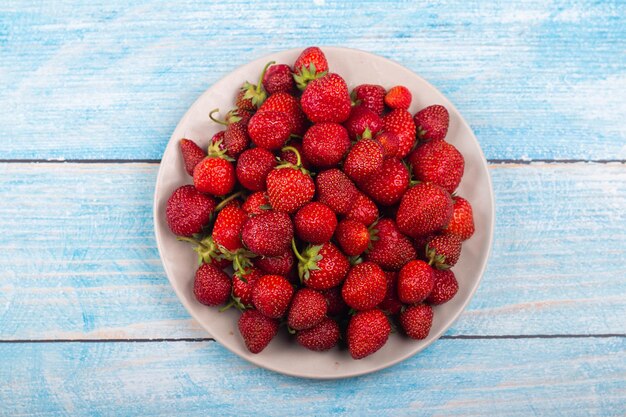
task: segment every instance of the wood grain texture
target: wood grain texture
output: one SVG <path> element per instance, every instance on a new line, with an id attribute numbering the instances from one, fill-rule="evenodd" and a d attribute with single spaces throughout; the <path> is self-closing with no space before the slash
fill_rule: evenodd
<path id="1" fill-rule="evenodd" d="M 190 320 L 164 275 L 155 245 L 152 221 L 152 194 L 158 165 L 154 164 L 44 164 L 0 164 L 0 228 L 0 339 L 69 339 L 206 337 L 206 333 Z M 622 261 L 626 256 L 626 164 L 533 164 L 529 165 L 493 165 L 491 169 L 496 196 L 497 218 L 495 242 L 489 266 L 479 289 L 468 309 L 449 331 L 449 335 L 484 335 L 585 334 L 626 333 L 626 267 Z"/>
<path id="2" fill-rule="evenodd" d="M 184 415 L 265 416 L 300 415 L 400 416 L 417 415 L 440 416 L 526 416 L 533 415 L 584 416 L 623 416 L 626 411 L 626 338 L 577 339 L 490 340 L 443 340 L 420 354 L 394 367 L 368 376 L 338 381 L 311 381 L 282 376 L 256 367 L 240 359 L 213 342 L 191 343 L 104 343 L 0 344 L 0 356 L 7 359 L 0 369 L 0 389 L 0 402 L 4 411 L 14 415 L 29 413 L 39 415 Z"/>
<path id="3" fill-rule="evenodd" d="M 246 1 L 182 1 L 169 4 L 154 0 L 131 6 L 122 0 L 86 2 L 65 0 L 50 2 L 4 1 L 0 5 L 0 138 L 2 159 L 159 159 L 173 128 L 193 100 L 216 80 L 239 65 L 273 51 L 312 44 L 342 45 L 367 50 L 396 60 L 432 82 L 457 105 L 475 131 L 489 159 L 626 159 L 626 130 L 622 120 L 626 110 L 626 63 L 623 58 L 626 45 L 626 4 L 622 1 L 595 1 L 549 2 L 538 0 L 516 3 L 503 0 L 494 2 L 468 1 L 416 2 L 404 1 L 394 5 L 381 1 L 358 3 L 319 0 L 308 2 L 274 0 L 252 4 Z"/>

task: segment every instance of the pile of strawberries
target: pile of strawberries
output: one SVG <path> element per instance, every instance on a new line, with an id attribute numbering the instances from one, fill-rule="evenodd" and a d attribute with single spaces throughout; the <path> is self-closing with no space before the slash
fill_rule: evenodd
<path id="1" fill-rule="evenodd" d="M 459 260 L 462 242 L 474 234 L 472 208 L 464 198 L 453 195 L 464 173 L 464 160 L 457 148 L 444 141 L 450 120 L 447 109 L 439 104 L 426 107 L 413 116 L 408 110 L 413 96 L 405 86 L 385 87 L 367 84 L 356 86 L 350 93 L 344 78 L 329 71 L 327 59 L 318 47 L 305 48 L 292 67 L 271 62 L 264 68 L 256 85 L 245 82 L 237 95 L 236 107 L 219 120 L 214 110 L 209 117 L 226 128 L 213 136 L 206 152 L 189 139 L 179 141 L 185 167 L 195 184 L 178 187 L 168 200 L 166 214 L 170 231 L 194 245 L 200 264 L 195 277 L 194 294 L 199 302 L 209 306 L 235 307 L 243 311 L 237 324 L 247 348 L 254 353 L 262 352 L 283 325 L 299 345 L 315 351 L 326 351 L 339 343 L 346 344 L 353 359 L 361 359 L 382 348 L 394 327 L 413 339 L 427 338 L 433 319 L 433 307 L 453 299 L 459 287 L 451 267 Z"/>

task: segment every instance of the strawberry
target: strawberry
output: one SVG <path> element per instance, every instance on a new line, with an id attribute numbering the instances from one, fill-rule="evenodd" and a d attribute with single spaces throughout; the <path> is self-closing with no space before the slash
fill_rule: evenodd
<path id="1" fill-rule="evenodd" d="M 256 192 L 251 194 L 250 194 L 243 204 L 242 207 L 245 212 L 249 215 L 247 216 L 252 216 L 260 214 L 267 210 L 271 209 L 268 197 L 264 192 Z"/>
<path id="2" fill-rule="evenodd" d="M 252 191 L 261 191 L 266 189 L 266 179 L 268 174 L 277 164 L 275 157 L 270 151 L 262 148 L 252 148 L 244 151 L 239 157 L 236 167 L 236 175 L 239 182 L 242 186 Z"/>
<path id="3" fill-rule="evenodd" d="M 423 109 L 416 114 L 415 113 L 414 122 L 417 127 L 417 134 L 420 140 L 424 141 L 437 140 L 443 140 L 446 136 L 449 125 L 449 114 L 446 108 L 440 105 L 432 105 Z"/>
<path id="4" fill-rule="evenodd" d="M 426 246 L 426 256 L 429 261 L 429 263 L 439 269 L 448 269 L 456 264 L 461 254 L 462 241 L 457 235 L 448 235 L 444 234 L 432 238 Z"/>
<path id="5" fill-rule="evenodd" d="M 425 300 L 425 302 L 431 305 L 439 305 L 447 302 L 455 296 L 458 290 L 458 283 L 452 270 L 442 270 L 434 269 L 434 287 L 430 294 Z"/>
<path id="6" fill-rule="evenodd" d="M 279 325 L 278 321 L 265 316 L 257 310 L 245 310 L 239 319 L 238 323 L 238 327 L 247 348 L 251 352 L 256 354 L 262 351 L 278 333 Z"/>
<path id="7" fill-rule="evenodd" d="M 179 141 L 182 156 L 184 161 L 185 169 L 189 175 L 193 176 L 193 170 L 200 161 L 206 157 L 206 153 L 194 142 L 191 140 L 183 138 Z"/>
<path id="8" fill-rule="evenodd" d="M 327 314 L 330 316 L 335 316 L 346 313 L 348 309 L 348 307 L 341 295 L 341 287 L 334 287 L 329 289 L 321 291 L 322 295 L 324 296 L 328 306 Z"/>
<path id="9" fill-rule="evenodd" d="M 453 202 L 449 193 L 441 187 L 432 183 L 419 183 L 407 191 L 402 198 L 397 213 L 396 219 L 399 229 L 404 233 L 412 237 L 430 234 L 440 229 L 448 224 L 453 214 Z"/>
<path id="10" fill-rule="evenodd" d="M 384 103 L 385 89 L 379 85 L 363 84 L 353 88 L 352 95 L 353 101 L 371 110 L 378 115 L 381 116 L 384 109 Z"/>
<path id="11" fill-rule="evenodd" d="M 343 166 L 343 170 L 349 178 L 357 183 L 363 182 L 370 176 L 382 168 L 383 164 L 383 149 L 378 141 L 371 139 L 362 139 L 355 143 L 347 154 Z"/>
<path id="12" fill-rule="evenodd" d="M 377 307 L 382 310 L 386 313 L 390 315 L 394 315 L 398 314 L 401 310 L 402 304 L 399 300 L 397 294 L 397 285 L 398 273 L 396 272 L 384 271 L 387 282 L 387 287 L 385 297 L 382 302 Z"/>
<path id="13" fill-rule="evenodd" d="M 306 242 L 314 244 L 319 244 L 327 242 L 331 239 L 337 225 L 337 219 L 335 213 L 327 206 L 319 202 L 310 202 L 301 208 L 296 214 L 294 218 L 295 233 L 298 238 Z"/>
<path id="14" fill-rule="evenodd" d="M 239 202 L 235 200 L 226 204 L 218 213 L 214 225 L 212 233 L 212 237 L 215 243 L 227 251 L 232 253 L 243 248 L 241 239 L 241 235 L 244 225 L 248 219 L 248 215 L 240 206 Z"/>
<path id="15" fill-rule="evenodd" d="M 397 289 L 398 297 L 401 302 L 407 304 L 415 304 L 423 301 L 432 291 L 434 284 L 434 275 L 433 270 L 426 262 L 419 260 L 412 260 L 405 265 L 400 271 L 398 276 Z"/>
<path id="16" fill-rule="evenodd" d="M 294 165 L 297 165 L 297 156 L 295 152 L 290 149 L 294 148 L 299 154 L 301 159 L 300 160 L 301 166 L 305 169 L 309 171 L 312 167 L 311 163 L 304 157 L 303 152 L 302 143 L 292 140 L 291 140 L 286 147 L 282 149 L 279 155 L 279 159 L 285 162 L 288 162 Z"/>
<path id="17" fill-rule="evenodd" d="M 226 132 L 227 131 L 221 130 L 223 131 L 219 131 L 213 135 L 209 143 L 210 144 L 214 144 L 219 147 L 217 148 L 221 151 L 226 151 L 226 148 L 224 142 L 224 136 Z"/>
<path id="18" fill-rule="evenodd" d="M 302 346 L 313 351 L 325 351 L 334 347 L 337 343 L 340 337 L 340 330 L 338 324 L 333 320 L 328 318 L 324 318 L 321 323 L 311 328 L 297 332 L 296 341 Z"/>
<path id="19" fill-rule="evenodd" d="M 423 304 L 417 304 L 419 305 L 410 306 L 400 314 L 400 323 L 409 338 L 418 340 L 425 339 L 428 335 L 432 326 L 433 312 L 430 306 Z"/>
<path id="20" fill-rule="evenodd" d="M 252 291 L 256 283 L 261 276 L 263 276 L 263 272 L 257 268 L 252 267 L 246 268 L 245 273 L 234 273 L 232 280 L 233 287 L 232 290 L 232 294 L 233 304 L 241 309 L 250 308 L 252 307 Z"/>
<path id="21" fill-rule="evenodd" d="M 345 219 L 350 220 L 355 220 L 360 222 L 367 226 L 369 226 L 376 221 L 379 216 L 378 208 L 374 202 L 364 194 L 359 191 L 351 208 L 347 213 Z"/>
<path id="22" fill-rule="evenodd" d="M 293 226 L 289 215 L 283 212 L 269 210 L 254 217 L 250 217 L 246 220 L 241 233 L 241 237 L 244 244 L 249 250 L 258 255 L 271 257 L 283 255 L 289 248 L 293 234 Z"/>
<path id="23" fill-rule="evenodd" d="M 282 111 L 270 110 L 264 110 L 256 113 L 250 120 L 248 124 L 247 129 L 250 138 L 255 145 L 259 147 L 274 151 L 282 148 L 289 138 L 294 129 L 293 120 L 292 116 Z"/>
<path id="24" fill-rule="evenodd" d="M 216 206 L 214 199 L 201 193 L 191 185 L 186 185 L 180 187 L 173 192 L 167 202 L 166 211 L 166 218 L 169 228 L 174 234 L 182 236 L 191 236 L 194 234 L 202 232 L 203 227 L 209 223 L 212 214 Z"/>
<path id="25" fill-rule="evenodd" d="M 304 134 L 306 130 L 307 122 L 306 117 L 303 112 L 297 99 L 288 93 L 280 92 L 270 96 L 263 104 L 259 110 L 260 111 L 280 111 L 285 113 L 290 116 L 293 124 L 293 129 L 291 133 L 300 136 Z"/>
<path id="26" fill-rule="evenodd" d="M 343 172 L 338 169 L 329 169 L 318 174 L 316 180 L 317 192 L 318 200 L 325 204 L 338 214 L 346 214 L 351 208 L 358 193 L 358 191 L 352 182 Z"/>
<path id="27" fill-rule="evenodd" d="M 345 121 L 349 116 L 351 108 L 351 102 L 346 83 L 343 78 L 334 73 L 330 73 L 322 77 L 311 81 L 306 87 L 301 97 L 300 101 L 302 109 L 306 115 L 313 123 L 328 122 L 341 123 Z"/>
<path id="28" fill-rule="evenodd" d="M 352 267 L 348 273 L 342 288 L 342 296 L 347 305 L 356 310 L 368 310 L 373 308 L 383 301 L 386 294 L 387 284 L 385 275 L 381 268 L 376 264 L 371 262 L 363 262 Z"/>
<path id="29" fill-rule="evenodd" d="M 293 268 L 294 264 L 294 257 L 290 248 L 284 254 L 274 257 L 260 257 L 255 260 L 255 265 L 262 270 L 267 274 L 272 275 L 280 275 L 287 276 Z"/>
<path id="30" fill-rule="evenodd" d="M 373 228 L 377 236 L 378 240 L 372 242 L 372 248 L 367 251 L 366 260 L 376 263 L 383 268 L 389 270 L 399 270 L 408 262 L 416 258 L 416 252 L 409 239 L 405 236 L 401 234 L 393 220 L 389 219 L 381 219 Z"/>
<path id="31" fill-rule="evenodd" d="M 350 354 L 355 359 L 361 359 L 374 353 L 380 349 L 387 342 L 391 329 L 390 323 L 384 313 L 378 309 L 371 309 L 373 310 L 361 311 L 355 314 L 350 320 L 347 331 L 347 342 Z"/>
<path id="32" fill-rule="evenodd" d="M 444 234 L 452 234 L 457 236 L 463 240 L 467 240 L 473 235 L 475 230 L 472 208 L 469 202 L 465 199 L 456 195 L 453 199 L 453 213 L 452 218 L 448 224 L 444 229 Z"/>
<path id="33" fill-rule="evenodd" d="M 394 109 L 383 117 L 383 121 L 384 129 L 395 134 L 398 138 L 399 145 L 397 155 L 398 158 L 404 158 L 411 150 L 415 144 L 416 136 L 416 129 L 415 124 L 411 115 L 407 110 L 401 109 Z"/>
<path id="34" fill-rule="evenodd" d="M 315 185 L 307 170 L 302 167 L 300 155 L 298 151 L 292 147 L 286 147 L 282 150 L 290 150 L 296 154 L 297 161 L 295 165 L 289 163 L 285 163 L 278 166 L 268 174 L 266 181 L 267 191 L 271 205 L 275 210 L 282 211 L 290 214 L 295 212 L 307 203 L 312 200 L 315 193 Z"/>
<path id="35" fill-rule="evenodd" d="M 458 187 L 464 172 L 464 159 L 460 152 L 452 145 L 442 140 L 424 143 L 414 150 L 409 157 L 409 161 L 416 179 L 425 182 L 432 182 L 442 187 L 451 193 Z"/>
<path id="36" fill-rule="evenodd" d="M 300 254 L 297 249 L 294 241 L 292 241 L 292 248 L 297 259 L 299 260 L 298 269 L 299 276 L 304 285 L 310 288 L 318 290 L 323 290 L 335 287 L 341 284 L 350 267 L 350 263 L 343 253 L 330 242 L 314 246 L 310 245 Z"/>
<path id="37" fill-rule="evenodd" d="M 232 160 L 230 157 L 226 156 L 224 151 L 219 149 L 219 143 L 209 145 L 208 156 L 198 163 L 194 169 L 193 177 L 194 185 L 198 191 L 216 196 L 221 196 L 231 193 L 236 183 L 235 173 L 235 169 L 230 161 Z"/>
<path id="38" fill-rule="evenodd" d="M 388 90 L 384 98 L 384 103 L 391 109 L 400 109 L 407 110 L 410 106 L 412 98 L 411 92 L 404 86 L 395 86 Z"/>
<path id="39" fill-rule="evenodd" d="M 250 139 L 247 132 L 247 125 L 249 118 L 249 113 L 242 110 L 231 111 L 227 114 L 225 122 L 212 116 L 220 110 L 214 108 L 209 115 L 210 119 L 219 124 L 226 126 L 226 129 L 221 136 L 219 132 L 212 138 L 211 144 L 215 144 L 220 138 L 224 141 L 216 148 L 221 151 L 225 150 L 226 155 L 232 158 L 237 158 L 249 145 Z"/>
<path id="40" fill-rule="evenodd" d="M 293 67 L 294 79 L 299 89 L 304 89 L 310 81 L 325 75 L 329 71 L 328 63 L 324 54 L 319 47 L 308 47 L 302 52 L 296 60 Z"/>
<path id="41" fill-rule="evenodd" d="M 288 314 L 288 326 L 294 330 L 304 330 L 315 326 L 321 322 L 326 316 L 327 310 L 327 304 L 323 295 L 317 291 L 307 288 L 302 288 L 295 293 Z"/>
<path id="42" fill-rule="evenodd" d="M 294 291 L 292 286 L 286 278 L 278 275 L 265 275 L 258 279 L 252 290 L 252 298 L 254 307 L 265 316 L 271 318 L 280 318 L 286 313 L 288 308 Z"/>
<path id="43" fill-rule="evenodd" d="M 271 65 L 267 70 L 263 78 L 263 86 L 268 94 L 272 95 L 281 92 L 290 93 L 295 90 L 295 84 L 291 70 L 289 66 L 285 64 L 279 64 L 275 65 Z"/>
<path id="44" fill-rule="evenodd" d="M 426 256 L 426 246 L 431 239 L 436 235 L 434 234 L 427 234 L 429 235 L 417 236 L 413 241 L 413 245 L 416 251 L 418 259 L 425 260 L 423 261 L 428 261 L 428 258 Z"/>
<path id="45" fill-rule="evenodd" d="M 349 256 L 357 256 L 363 253 L 368 248 L 370 241 L 370 234 L 366 226 L 362 223 L 355 220 L 345 219 L 340 222 L 336 228 L 335 237 L 340 247 L 345 254 Z"/>
<path id="46" fill-rule="evenodd" d="M 388 206 L 395 204 L 400 200 L 409 186 L 410 178 L 408 170 L 404 164 L 399 160 L 394 158 L 384 160 L 381 168 L 370 175 L 366 180 L 359 183 L 360 189 L 376 202 L 381 205 Z"/>
<path id="47" fill-rule="evenodd" d="M 313 165 L 320 168 L 329 168 L 338 165 L 347 153 L 350 146 L 350 141 L 347 131 L 342 125 L 335 123 L 317 123 L 310 127 L 305 134 L 302 141 L 303 151 L 303 156 Z"/>
<path id="48" fill-rule="evenodd" d="M 216 306 L 225 303 L 229 298 L 231 291 L 231 280 L 229 276 L 217 267 L 213 265 L 204 263 L 200 266 L 196 272 L 193 288 L 194 295 L 198 302 L 210 306 Z"/>
<path id="49" fill-rule="evenodd" d="M 382 145 L 384 158 L 391 158 L 396 157 L 398 152 L 399 146 L 399 140 L 397 135 L 393 132 L 383 131 L 378 134 L 375 139 Z"/>
<path id="50" fill-rule="evenodd" d="M 247 111 L 256 111 L 262 104 L 266 98 L 267 94 L 263 87 L 263 81 L 269 66 L 275 63 L 273 61 L 266 64 L 261 73 L 257 84 L 255 85 L 246 81 L 241 88 L 236 99 L 236 104 L 237 108 Z"/>
<path id="51" fill-rule="evenodd" d="M 366 107 L 360 105 L 352 108 L 350 115 L 344 123 L 346 129 L 351 140 L 356 140 L 364 136 L 366 130 L 369 130 L 370 138 L 376 135 L 382 128 L 383 124 L 382 120 L 378 114 Z"/>

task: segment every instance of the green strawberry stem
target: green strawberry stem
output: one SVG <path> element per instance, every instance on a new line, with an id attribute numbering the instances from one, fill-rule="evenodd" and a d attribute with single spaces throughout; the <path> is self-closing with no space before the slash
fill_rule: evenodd
<path id="1" fill-rule="evenodd" d="M 269 67 L 270 66 L 276 63 L 274 62 L 276 61 L 271 61 L 267 63 L 263 69 L 259 77 L 258 82 L 256 88 L 256 93 L 259 94 L 261 93 L 263 79 L 266 72 Z"/>
<path id="2" fill-rule="evenodd" d="M 199 240 L 193 238 L 181 236 L 177 236 L 177 240 L 195 244 L 199 245 L 203 245 L 202 244 Z"/>
<path id="3" fill-rule="evenodd" d="M 216 123 L 226 126 L 230 125 L 229 124 L 228 122 L 221 120 L 217 119 L 212 115 L 214 114 L 220 111 L 219 110 L 218 108 L 215 109 L 213 109 L 209 114 L 209 118 Z"/>
<path id="4" fill-rule="evenodd" d="M 294 254 L 298 260 L 304 263 L 308 262 L 308 260 L 303 257 L 299 252 L 296 245 L 295 239 L 292 239 L 292 249 L 294 253 Z"/>
<path id="5" fill-rule="evenodd" d="M 218 310 L 220 313 L 225 311 L 234 306 L 235 306 L 235 300 L 230 299 L 232 300 L 227 304 Z"/>
<path id="6" fill-rule="evenodd" d="M 296 165 L 297 167 L 301 167 L 302 166 L 301 157 L 299 152 L 295 147 L 289 146 L 285 146 L 280 150 L 284 152 L 291 151 L 295 154 L 297 159 L 296 161 Z"/>
<path id="7" fill-rule="evenodd" d="M 220 202 L 216 207 L 214 211 L 217 212 L 224 208 L 229 202 L 241 196 L 244 193 L 241 191 L 238 192 L 233 194 L 227 197 Z"/>

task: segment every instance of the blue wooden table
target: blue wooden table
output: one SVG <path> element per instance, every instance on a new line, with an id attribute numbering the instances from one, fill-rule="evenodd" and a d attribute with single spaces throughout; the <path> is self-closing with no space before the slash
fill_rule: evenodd
<path id="1" fill-rule="evenodd" d="M 0 415 L 332 415 L 501 415 L 624 416 L 626 411 L 626 5 L 623 1 L 436 2 L 402 2 L 268 1 L 172 2 L 148 1 L 132 5 L 120 0 L 7 1 L 0 5 Z M 287 377 L 256 368 L 220 347 L 192 320 L 177 299 L 164 274 L 153 237 L 152 196 L 160 156 L 179 118 L 202 91 L 239 65 L 270 52 L 310 44 L 342 45 L 366 50 L 396 60 L 429 80 L 455 103 L 474 130 L 489 161 L 496 195 L 497 217 L 494 248 L 484 280 L 466 312 L 442 339 L 420 354 L 386 371 L 342 381 L 310 381 Z"/>

